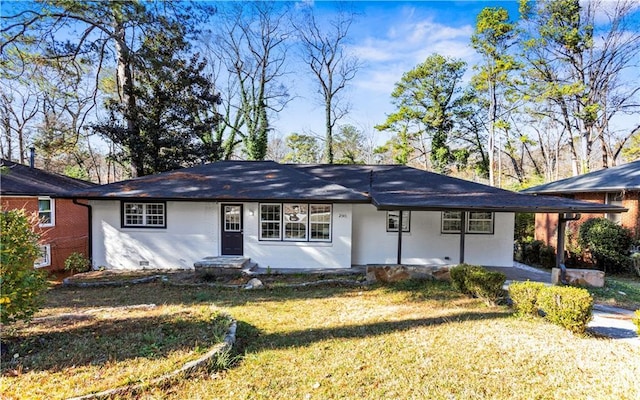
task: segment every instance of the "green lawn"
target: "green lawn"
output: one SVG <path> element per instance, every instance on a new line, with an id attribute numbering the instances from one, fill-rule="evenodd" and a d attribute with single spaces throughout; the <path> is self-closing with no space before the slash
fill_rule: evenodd
<path id="1" fill-rule="evenodd" d="M 60 288 L 50 291 L 47 306 L 40 315 L 51 315 L 94 308 L 153 303 L 188 309 L 212 305 L 232 315 L 238 322 L 235 362 L 227 370 L 161 387 L 150 388 L 138 398 L 201 399 L 384 399 L 468 399 L 481 398 L 508 399 L 557 398 L 640 399 L 640 348 L 606 339 L 576 336 L 556 326 L 540 321 L 527 321 L 515 319 L 508 308 L 485 306 L 482 302 L 461 297 L 445 283 L 411 283 L 387 287 L 352 288 L 332 287 L 254 291 L 172 287 L 156 283 L 127 287 L 79 289 Z M 34 373 L 43 381 L 60 373 L 59 368 L 48 366 L 35 371 L 23 368 L 17 377 L 3 369 L 2 390 L 27 382 Z M 69 382 L 63 378 L 51 383 L 50 397 L 60 398 Z M 10 398 L 18 392 L 4 392 Z M 22 392 L 22 398 L 29 397 L 29 392 Z"/>
<path id="2" fill-rule="evenodd" d="M 601 288 L 588 288 L 595 301 L 600 303 L 627 308 L 633 310 L 640 309 L 640 278 L 636 277 L 626 277 L 614 276 L 605 278 L 605 287 Z"/>

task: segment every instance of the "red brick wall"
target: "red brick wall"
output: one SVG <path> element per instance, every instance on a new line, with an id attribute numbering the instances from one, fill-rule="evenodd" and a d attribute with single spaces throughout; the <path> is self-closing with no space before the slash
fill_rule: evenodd
<path id="1" fill-rule="evenodd" d="M 640 221 L 639 200 L 640 192 L 626 192 L 623 198 L 623 206 L 629 210 L 622 214 L 622 226 L 631 229 L 635 237 L 640 236 Z M 557 214 L 536 214 L 535 223 L 535 238 L 543 241 L 547 244 L 555 247 L 558 221 Z M 606 193 L 577 193 L 573 198 L 580 200 L 599 203 L 606 203 Z M 568 229 L 578 231 L 581 223 L 591 218 L 604 217 L 603 213 L 597 214 L 582 214 L 580 220 L 568 223 Z"/>
<path id="2" fill-rule="evenodd" d="M 79 252 L 86 255 L 88 254 L 88 208 L 74 204 L 71 199 L 58 199 L 54 199 L 55 207 L 55 226 L 49 227 L 39 227 L 38 229 L 41 236 L 41 244 L 49 244 L 51 249 L 51 265 L 44 269 L 52 271 L 60 270 L 64 269 L 64 262 L 69 255 L 74 252 Z M 25 209 L 28 214 L 35 213 L 37 216 L 38 206 L 38 197 L 2 197 L 0 203 L 3 209 Z"/>

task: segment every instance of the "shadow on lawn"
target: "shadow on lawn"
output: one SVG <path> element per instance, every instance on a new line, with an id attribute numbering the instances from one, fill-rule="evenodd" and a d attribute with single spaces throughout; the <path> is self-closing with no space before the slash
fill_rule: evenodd
<path id="1" fill-rule="evenodd" d="M 334 339 L 342 339 L 361 338 L 409 330 L 416 328 L 468 321 L 509 318 L 512 313 L 504 312 L 485 312 L 481 313 L 467 312 L 463 312 L 441 317 L 408 319 L 348 325 L 328 328 L 316 328 L 280 333 L 265 334 L 252 325 L 238 321 L 238 339 L 237 352 L 258 352 L 265 349 L 275 349 L 297 347 L 304 347 L 317 342 Z"/>
<path id="2" fill-rule="evenodd" d="M 110 307 L 140 304 L 184 304 L 213 303 L 217 306 L 222 307 L 240 306 L 251 302 L 272 301 L 286 301 L 294 299 L 316 299 L 329 298 L 345 293 L 370 290 L 370 287 L 346 287 L 335 285 L 295 288 L 286 288 L 280 287 L 271 289 L 247 290 L 240 288 L 225 288 L 206 286 L 173 286 L 154 282 L 129 286 L 80 288 L 60 286 L 53 288 L 47 298 L 46 307 L 62 308 L 75 307 Z"/>
<path id="3" fill-rule="evenodd" d="M 13 370 L 46 371 L 92 365 L 102 365 L 136 358 L 157 359 L 164 358 L 174 351 L 195 351 L 204 353 L 214 344 L 222 341 L 228 326 L 220 320 L 223 316 L 215 317 L 218 323 L 201 320 L 188 320 L 177 315 L 162 315 L 146 317 L 131 317 L 107 319 L 91 316 L 87 318 L 52 318 L 38 324 L 38 328 L 44 332 L 29 333 L 19 336 L 2 338 L 6 350 L 2 355 L 1 375 L 11 374 Z"/>

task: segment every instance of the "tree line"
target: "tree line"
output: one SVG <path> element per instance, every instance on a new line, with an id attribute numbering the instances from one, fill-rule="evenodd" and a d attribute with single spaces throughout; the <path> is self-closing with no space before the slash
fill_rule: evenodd
<path id="1" fill-rule="evenodd" d="M 504 8 L 486 8 L 479 14 L 470 44 L 482 61 L 469 67 L 463 60 L 434 54 L 399 78 L 391 95 L 395 110 L 383 121 L 371 121 L 377 131 L 390 133 L 390 141 L 376 148 L 372 130 L 339 123 L 351 110 L 344 91 L 364 64 L 347 49 L 352 25 L 360 16 L 346 3 L 338 3 L 333 15 L 317 14 L 312 6 L 272 1 L 240 2 L 128 1 L 57 1 L 16 2 L 2 14 L 2 41 L 0 45 L 0 151 L 3 157 L 24 162 L 30 146 L 35 146 L 48 169 L 102 182 L 156 173 L 190 165 L 235 158 L 258 160 L 268 158 L 285 162 L 399 163 L 488 181 L 492 185 L 522 186 L 559 177 L 567 167 L 573 175 L 613 164 L 624 154 L 629 160 L 640 154 L 640 83 L 637 70 L 640 59 L 640 11 L 633 0 L 597 1 L 562 0 L 520 1 L 520 16 L 510 16 Z M 302 65 L 317 89 L 317 100 L 324 111 L 324 127 L 317 133 L 293 132 L 283 138 L 273 134 L 271 122 L 296 97 L 291 82 L 293 60 Z"/>

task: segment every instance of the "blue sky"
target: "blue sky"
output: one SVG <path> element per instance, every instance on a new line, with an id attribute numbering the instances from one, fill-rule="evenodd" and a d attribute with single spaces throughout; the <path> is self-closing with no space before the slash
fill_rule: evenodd
<path id="1" fill-rule="evenodd" d="M 367 131 L 372 131 L 375 125 L 384 122 L 386 115 L 394 111 L 390 95 L 395 84 L 403 74 L 425 60 L 431 54 L 436 53 L 463 59 L 469 64 L 468 75 L 471 71 L 471 66 L 479 59 L 470 45 L 470 38 L 474 29 L 476 16 L 485 7 L 502 7 L 508 10 L 513 19 L 518 18 L 518 1 L 362 1 L 353 3 L 361 14 L 351 30 L 350 48 L 364 64 L 345 94 L 352 106 L 352 112 L 338 124 L 351 124 Z M 314 94 L 314 87 L 309 87 L 301 80 L 296 80 L 295 94 L 299 96 L 291 102 L 273 123 L 276 135 L 286 136 L 290 132 L 324 134 L 323 110 Z M 331 13 L 337 4 L 331 1 L 315 1 L 313 5 L 319 13 Z M 386 140 L 383 134 L 377 133 L 378 142 Z"/>

